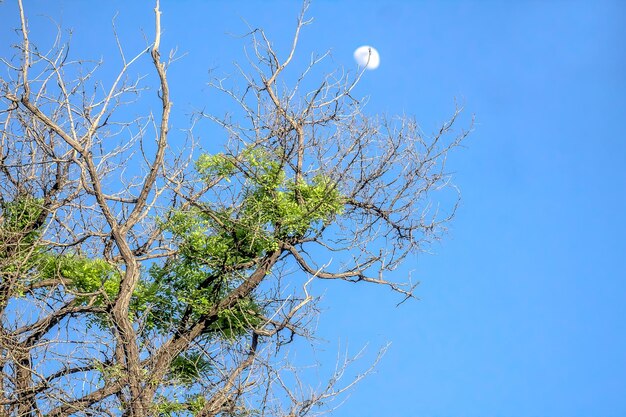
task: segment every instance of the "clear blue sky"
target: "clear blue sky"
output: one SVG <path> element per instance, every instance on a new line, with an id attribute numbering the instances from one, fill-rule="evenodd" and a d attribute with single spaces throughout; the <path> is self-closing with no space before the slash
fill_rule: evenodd
<path id="1" fill-rule="evenodd" d="M 449 161 L 463 195 L 462 204 L 445 240 L 433 248 L 434 254 L 410 259 L 399 275 L 410 270 L 422 283 L 416 291 L 421 300 L 394 307 L 399 298 L 382 288 L 341 285 L 327 287 L 319 335 L 329 342 L 321 346 L 331 357 L 339 340 L 356 350 L 368 341 L 371 351 L 389 341 L 394 342 L 375 374 L 363 382 L 345 405 L 333 414 L 338 417 L 420 416 L 429 417 L 550 417 L 626 416 L 626 134 L 626 2 L 455 1 L 342 1 L 315 0 L 308 14 L 316 20 L 304 31 L 298 58 L 306 59 L 311 52 L 331 49 L 335 65 L 353 68 L 352 51 L 364 43 L 378 48 L 382 59 L 379 69 L 367 73 L 357 93 L 371 97 L 366 111 L 414 114 L 427 132 L 432 130 L 452 112 L 455 97 L 478 122 L 468 144 Z M 243 41 L 227 34 L 246 32 L 244 21 L 263 27 L 280 48 L 289 42 L 299 5 L 298 1 L 163 1 L 164 48 L 175 46 L 189 54 L 172 68 L 170 80 L 180 128 L 185 120 L 182 114 L 210 102 L 208 67 L 229 72 L 233 61 L 241 59 Z M 118 27 L 130 50 L 143 44 L 140 28 L 152 35 L 152 6 L 150 1 L 26 1 L 33 31 L 41 37 L 51 33 L 49 24 L 36 14 L 48 14 L 75 31 L 74 51 L 97 58 L 113 56 L 110 18 L 119 10 Z M 0 7 L 2 48 L 16 37 L 7 28 L 16 26 L 15 7 L 7 0 Z"/>

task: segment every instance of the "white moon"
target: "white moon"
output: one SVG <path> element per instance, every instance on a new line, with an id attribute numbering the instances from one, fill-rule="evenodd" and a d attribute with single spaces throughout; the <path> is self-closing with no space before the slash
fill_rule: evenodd
<path id="1" fill-rule="evenodd" d="M 379 67 L 380 61 L 380 57 L 378 52 L 375 48 L 365 45 L 358 48 L 354 51 L 354 58 L 358 65 L 365 68 L 369 70 L 373 70 Z"/>

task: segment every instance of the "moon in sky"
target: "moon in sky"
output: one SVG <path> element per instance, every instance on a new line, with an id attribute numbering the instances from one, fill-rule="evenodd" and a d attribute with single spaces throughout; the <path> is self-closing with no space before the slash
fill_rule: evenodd
<path id="1" fill-rule="evenodd" d="M 357 63 L 360 67 L 364 67 L 369 70 L 373 70 L 379 67 L 380 61 L 380 57 L 378 51 L 374 48 L 368 45 L 365 45 L 358 48 L 354 51 L 354 58 Z"/>

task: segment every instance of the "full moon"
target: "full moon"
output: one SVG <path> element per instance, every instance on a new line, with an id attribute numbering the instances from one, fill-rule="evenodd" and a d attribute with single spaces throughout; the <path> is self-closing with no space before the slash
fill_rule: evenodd
<path id="1" fill-rule="evenodd" d="M 354 58 L 358 65 L 365 68 L 369 70 L 373 70 L 379 67 L 380 61 L 380 57 L 378 52 L 375 48 L 365 45 L 358 48 L 354 51 Z"/>

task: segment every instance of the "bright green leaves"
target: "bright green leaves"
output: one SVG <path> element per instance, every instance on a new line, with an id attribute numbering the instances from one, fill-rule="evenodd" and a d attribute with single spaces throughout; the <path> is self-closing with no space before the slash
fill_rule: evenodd
<path id="1" fill-rule="evenodd" d="M 200 395 L 187 395 L 185 399 L 181 401 L 174 400 L 174 401 L 167 399 L 163 396 L 157 399 L 155 407 L 156 414 L 160 417 L 171 417 L 194 416 L 198 415 L 206 404 L 206 399 Z"/>
<path id="2" fill-rule="evenodd" d="M 69 281 L 69 287 L 74 290 L 84 293 L 94 293 L 101 290 L 112 297 L 116 294 L 119 287 L 119 275 L 115 267 L 103 260 L 99 259 L 91 259 L 75 255 L 55 256 L 49 255 L 47 263 L 42 267 L 41 274 L 43 278 L 47 278 L 62 277 Z"/>
<path id="3" fill-rule="evenodd" d="M 202 154 L 196 162 L 196 171 L 204 178 L 209 178 L 217 176 L 223 176 L 228 177 L 235 173 L 235 166 L 232 160 L 222 154 L 212 155 Z"/>
<path id="4" fill-rule="evenodd" d="M 276 156 L 260 149 L 246 149 L 240 157 L 243 161 L 242 165 L 246 171 L 245 173 L 249 180 L 248 185 L 251 188 L 255 188 L 278 189 L 285 183 L 286 175 L 283 165 L 279 161 Z"/>
<path id="5" fill-rule="evenodd" d="M 237 265 L 260 256 L 266 251 L 274 247 L 273 241 L 254 224 L 247 219 L 236 219 L 230 213 L 207 210 L 194 209 L 186 211 L 180 211 L 173 213 L 170 219 L 164 226 L 166 230 L 172 233 L 179 246 L 180 255 L 190 260 L 211 268 L 220 268 Z"/>
<path id="6" fill-rule="evenodd" d="M 88 298 L 87 294 L 96 296 L 95 304 L 100 305 L 106 301 L 114 299 L 119 289 L 120 276 L 116 267 L 101 259 L 92 259 L 76 255 L 59 255 L 47 254 L 42 257 L 39 268 L 40 279 L 63 279 L 67 288 L 72 292 L 76 293 L 81 301 L 86 301 Z"/>
<path id="7" fill-rule="evenodd" d="M 294 242 L 304 237 L 318 233 L 342 211 L 345 201 L 333 181 L 321 174 L 307 178 L 304 174 L 296 181 L 292 172 L 278 155 L 259 149 L 248 149 L 236 156 L 222 155 L 201 155 L 196 164 L 196 169 L 203 180 L 210 184 L 221 178 L 229 181 L 233 199 L 227 203 L 196 202 L 193 207 L 172 212 L 161 226 L 177 245 L 179 254 L 163 263 L 151 265 L 149 281 L 143 280 L 133 298 L 133 305 L 143 313 L 145 327 L 159 331 L 171 330 L 172 326 L 203 320 L 208 324 L 203 334 L 232 340 L 263 324 L 263 309 L 251 294 L 228 308 L 216 307 L 253 272 L 266 254 L 276 251 L 284 240 Z"/>
<path id="8" fill-rule="evenodd" d="M 42 200 L 30 197 L 25 197 L 12 201 L 3 203 L 1 208 L 2 210 L 2 221 L 0 225 L 0 230 L 2 242 L 6 242 L 9 240 L 18 240 L 24 244 L 31 244 L 39 237 L 40 231 L 37 222 L 43 210 Z"/>
<path id="9" fill-rule="evenodd" d="M 258 186 L 249 194 L 245 202 L 244 209 L 248 216 L 257 218 L 263 224 L 272 227 L 277 238 L 282 239 L 290 237 L 302 237 L 317 225 L 327 223 L 336 215 L 340 213 L 343 207 L 342 198 L 330 180 L 322 176 L 315 176 L 311 183 L 301 182 L 285 181 L 272 187 Z"/>
<path id="10" fill-rule="evenodd" d="M 301 177 L 298 181 L 288 177 L 285 165 L 278 156 L 260 149 L 246 149 L 236 158 L 223 155 L 201 155 L 196 167 L 203 179 L 210 181 L 217 175 L 229 177 L 243 177 L 242 197 L 235 221 L 231 216 L 231 228 L 239 227 L 244 228 L 250 241 L 259 240 L 275 248 L 277 239 L 283 239 L 289 237 L 301 237 L 318 225 L 327 223 L 343 210 L 343 200 L 333 181 L 321 174 L 308 179 Z"/>

